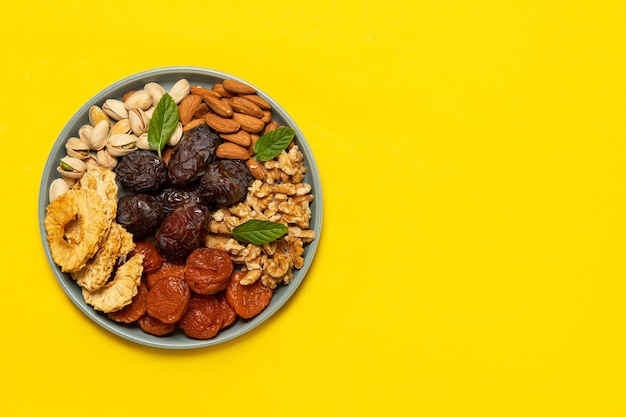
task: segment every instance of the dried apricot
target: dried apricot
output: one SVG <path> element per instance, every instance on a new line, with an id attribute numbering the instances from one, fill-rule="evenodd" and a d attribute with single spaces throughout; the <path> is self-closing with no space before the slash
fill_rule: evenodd
<path id="1" fill-rule="evenodd" d="M 202 247 L 196 249 L 188 256 L 185 268 L 184 277 L 191 290 L 199 294 L 214 294 L 226 288 L 228 285 L 230 277 L 234 269 L 234 265 L 228 253 L 223 250 L 211 248 Z"/>
<path id="2" fill-rule="evenodd" d="M 217 298 L 213 294 L 206 295 L 193 293 L 190 299 L 188 308 L 185 314 L 181 319 L 179 323 L 180 327 L 187 336 L 196 339 L 209 339 L 215 336 L 222 327 L 223 319 L 221 306 Z"/>
<path id="3" fill-rule="evenodd" d="M 183 316 L 187 308 L 189 301 L 191 292 L 186 282 L 181 277 L 164 277 L 155 282 L 148 292 L 146 303 L 147 313 L 152 317 L 156 318 L 165 323 L 175 323 Z"/>
<path id="4" fill-rule="evenodd" d="M 164 323 L 157 319 L 146 314 L 140 317 L 137 322 L 142 330 L 147 333 L 152 335 L 161 336 L 166 335 L 173 332 L 176 328 L 176 323 Z"/>
<path id="5" fill-rule="evenodd" d="M 146 241 L 140 241 L 135 243 L 135 248 L 131 252 L 131 256 L 135 253 L 144 253 L 143 264 L 143 273 L 146 274 L 155 272 L 161 268 L 163 261 L 162 256 L 158 253 L 154 244 L 150 242 Z"/>
<path id="6" fill-rule="evenodd" d="M 144 275 L 144 280 L 146 284 L 149 289 L 153 286 L 155 282 L 162 278 L 167 277 L 173 276 L 177 277 L 184 278 L 184 264 L 174 263 L 168 261 L 164 261 L 159 269 L 155 271 Z"/>
<path id="7" fill-rule="evenodd" d="M 224 291 L 217 293 L 216 297 L 220 305 L 222 313 L 223 319 L 222 328 L 225 328 L 229 326 L 234 323 L 237 318 L 237 314 L 233 307 L 230 304 L 227 299 L 226 295 Z"/>
<path id="8" fill-rule="evenodd" d="M 127 305 L 121 309 L 107 314 L 109 318 L 117 322 L 132 323 L 138 320 L 146 311 L 146 302 L 148 290 L 145 284 L 141 283 L 138 287 L 138 292 L 133 298 L 130 304 Z"/>
<path id="9" fill-rule="evenodd" d="M 272 289 L 263 285 L 260 280 L 248 285 L 244 285 L 240 284 L 240 280 L 246 275 L 246 272 L 234 272 L 231 277 L 230 283 L 226 289 L 226 296 L 229 303 L 234 309 L 239 317 L 246 319 L 254 317 L 263 311 L 270 303 L 273 293 Z"/>

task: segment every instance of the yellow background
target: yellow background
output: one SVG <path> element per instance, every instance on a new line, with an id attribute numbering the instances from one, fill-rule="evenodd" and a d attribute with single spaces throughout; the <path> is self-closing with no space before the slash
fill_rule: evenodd
<path id="1" fill-rule="evenodd" d="M 226 415 L 289 416 L 413 415 L 422 416 L 626 416 L 626 365 L 624 253 L 626 186 L 626 4 L 622 1 L 471 0 L 361 1 L 107 1 L 103 2 L 19 1 L 7 3 L 0 15 L 0 141 L 2 156 L 0 327 L 0 414 L 5 416 Z M 141 347 L 111 335 L 90 321 L 66 297 L 47 265 L 37 222 L 38 186 L 47 154 L 64 125 L 84 102 L 113 82 L 142 70 L 171 65 L 201 66 L 231 73 L 258 86 L 281 104 L 302 128 L 318 162 L 324 193 L 324 225 L 317 256 L 306 280 L 281 312 L 246 336 L 219 346 L 189 351 L 171 351 Z"/>

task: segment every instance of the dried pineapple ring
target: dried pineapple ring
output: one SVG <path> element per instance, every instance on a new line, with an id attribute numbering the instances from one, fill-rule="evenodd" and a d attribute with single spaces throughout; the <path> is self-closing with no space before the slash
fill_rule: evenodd
<path id="1" fill-rule="evenodd" d="M 102 236 L 107 234 L 111 224 L 102 210 L 102 198 L 93 190 L 75 190 L 71 189 L 47 205 L 44 226 L 47 233 L 47 239 L 54 262 L 61 267 L 63 272 L 75 272 L 83 268 L 89 259 L 94 256 L 99 247 Z"/>
<path id="2" fill-rule="evenodd" d="M 95 292 L 90 292 L 83 287 L 82 294 L 86 303 L 94 307 L 94 309 L 107 313 L 116 311 L 131 303 L 133 298 L 137 293 L 141 280 L 143 269 L 143 263 L 144 255 L 141 253 L 136 253 L 126 262 L 118 268 L 114 279 Z"/>

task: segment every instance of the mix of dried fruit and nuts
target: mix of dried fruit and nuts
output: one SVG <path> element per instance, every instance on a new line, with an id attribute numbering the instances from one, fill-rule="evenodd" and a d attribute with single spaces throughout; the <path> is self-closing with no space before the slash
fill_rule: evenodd
<path id="1" fill-rule="evenodd" d="M 210 88 L 190 85 L 186 79 L 179 79 L 168 92 L 158 83 L 148 82 L 143 89 L 126 93 L 121 99 L 111 98 L 89 108 L 89 122 L 64 144 L 68 154 L 61 159 L 57 170 L 62 176 L 51 183 L 44 224 L 53 260 L 77 282 L 87 303 L 113 320 L 125 323 L 137 323 L 145 332 L 159 336 L 170 334 L 178 327 L 190 338 L 208 339 L 239 319 L 253 318 L 268 306 L 277 285 L 289 284 L 294 270 L 304 267 L 304 246 L 315 239 L 315 232 L 310 227 L 312 194 L 310 185 L 303 180 L 306 172 L 302 153 L 293 141 L 295 132 L 273 120 L 271 106 L 252 87 L 235 80 L 226 79 Z"/>

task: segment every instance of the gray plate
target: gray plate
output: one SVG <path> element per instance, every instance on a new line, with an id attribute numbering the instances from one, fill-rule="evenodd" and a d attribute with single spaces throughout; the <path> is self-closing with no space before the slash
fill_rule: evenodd
<path id="1" fill-rule="evenodd" d="M 305 265 L 299 270 L 294 270 L 294 276 L 289 285 L 277 287 L 270 304 L 262 313 L 253 319 L 245 320 L 239 319 L 230 327 L 221 331 L 216 337 L 208 340 L 198 340 L 190 339 L 178 328 L 173 334 L 161 337 L 153 336 L 145 333 L 136 325 L 126 325 L 109 320 L 106 315 L 98 312 L 84 302 L 80 289 L 68 274 L 63 273 L 53 261 L 47 241 L 44 226 L 45 209 L 48 203 L 48 192 L 51 182 L 60 176 L 56 170 L 59 161 L 65 154 L 65 141 L 72 136 L 76 136 L 80 126 L 88 123 L 88 110 L 91 105 L 101 105 L 107 98 L 120 98 L 126 91 L 141 89 L 148 82 L 159 82 L 167 91 L 178 79 L 185 78 L 193 85 L 205 86 L 209 88 L 227 78 L 250 84 L 243 80 L 226 73 L 208 69 L 192 67 L 167 67 L 142 72 L 126 78 L 106 88 L 82 106 L 63 129 L 53 146 L 43 172 L 39 195 L 39 217 L 40 233 L 48 260 L 55 277 L 71 301 L 85 314 L 96 323 L 112 333 L 128 340 L 148 346 L 169 349 L 189 349 L 215 345 L 238 337 L 248 332 L 268 319 L 281 308 L 294 293 L 303 280 L 313 261 L 320 237 L 322 222 L 322 193 L 319 174 L 311 150 L 302 133 L 290 116 L 272 99 L 255 86 L 259 95 L 271 104 L 274 119 L 280 124 L 290 127 L 296 131 L 296 142 L 304 156 L 304 162 L 307 169 L 305 181 L 311 185 L 314 199 L 311 205 L 312 216 L 310 226 L 316 233 L 316 239 L 305 247 L 304 255 Z"/>

